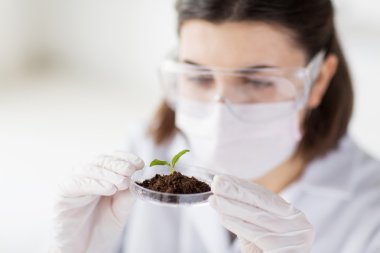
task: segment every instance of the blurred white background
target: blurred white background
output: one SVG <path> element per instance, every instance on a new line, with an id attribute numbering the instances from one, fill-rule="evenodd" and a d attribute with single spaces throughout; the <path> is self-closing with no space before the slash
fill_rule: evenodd
<path id="1" fill-rule="evenodd" d="M 94 155 L 122 148 L 127 139 L 127 130 L 132 121 L 149 119 L 160 99 L 161 94 L 156 76 L 156 67 L 165 54 L 176 42 L 174 0 L 105 1 L 97 0 L 0 0 L 0 204 L 0 252 L 44 252 L 48 231 L 53 189 L 58 179 L 68 173 L 75 164 L 85 161 Z M 377 12 L 380 8 L 380 2 L 373 0 L 344 0 L 336 1 L 338 29 L 355 79 L 356 104 L 350 132 L 361 145 L 372 154 L 380 159 L 380 77 L 378 68 L 380 64 L 380 17 Z"/>

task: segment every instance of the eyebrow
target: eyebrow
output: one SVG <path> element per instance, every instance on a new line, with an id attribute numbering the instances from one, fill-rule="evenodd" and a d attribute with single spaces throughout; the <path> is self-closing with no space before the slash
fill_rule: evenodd
<path id="1" fill-rule="evenodd" d="M 266 65 L 254 65 L 252 66 L 245 67 L 242 69 L 247 70 L 253 69 L 251 70 L 258 69 L 275 68 L 276 68 L 276 66 Z M 182 62 L 188 64 L 200 67 L 207 68 L 208 68 L 208 67 L 199 63 L 197 63 L 193 61 L 187 59 L 183 59 L 185 60 L 182 60 Z"/>

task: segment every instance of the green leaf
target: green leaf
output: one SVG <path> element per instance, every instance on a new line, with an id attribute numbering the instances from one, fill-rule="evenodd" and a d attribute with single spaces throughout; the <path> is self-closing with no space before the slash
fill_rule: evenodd
<path id="1" fill-rule="evenodd" d="M 158 165 L 166 165 L 170 166 L 170 163 L 166 162 L 168 161 L 164 161 L 156 159 L 154 160 L 150 163 L 150 167 Z"/>
<path id="2" fill-rule="evenodd" d="M 178 154 L 173 157 L 172 162 L 172 167 L 174 170 L 175 165 L 181 156 L 190 151 L 191 150 L 182 150 L 182 151 L 178 153 Z"/>

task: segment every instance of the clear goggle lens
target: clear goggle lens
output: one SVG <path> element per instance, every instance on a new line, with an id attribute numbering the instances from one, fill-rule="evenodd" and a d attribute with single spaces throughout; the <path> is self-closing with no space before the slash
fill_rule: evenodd
<path id="1" fill-rule="evenodd" d="M 179 100 L 191 101 L 200 104 L 206 104 L 218 102 L 222 102 L 226 104 L 233 114 L 239 118 L 245 120 L 246 110 L 251 107 L 269 104 L 292 104 L 292 106 L 299 109 L 304 105 L 309 93 L 313 79 L 319 72 L 319 67 L 323 59 L 324 52 L 321 52 L 314 57 L 306 68 L 294 68 L 290 69 L 268 68 L 238 69 L 225 69 L 213 67 L 209 68 L 168 60 L 161 65 L 160 72 L 160 76 L 161 82 L 164 88 L 167 100 L 174 110 Z M 206 115 L 211 111 L 204 106 Z"/>

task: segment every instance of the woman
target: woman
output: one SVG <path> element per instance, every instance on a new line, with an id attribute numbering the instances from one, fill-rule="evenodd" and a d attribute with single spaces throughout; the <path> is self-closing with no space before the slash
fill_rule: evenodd
<path id="1" fill-rule="evenodd" d="M 301 1 L 279 0 L 179 0 L 176 5 L 179 17 L 178 21 L 179 45 L 176 55 L 161 65 L 160 71 L 166 97 L 147 132 L 135 133 L 127 154 L 123 152 L 101 156 L 61 185 L 61 194 L 56 206 L 54 252 L 199 252 L 380 252 L 380 164 L 364 153 L 346 134 L 353 106 L 353 92 L 348 69 L 334 28 L 332 3 L 328 0 Z M 168 158 L 183 148 L 191 148 L 191 160 L 213 169 L 217 174 L 212 183 L 213 196 L 209 198 L 210 205 L 205 207 L 171 208 L 152 205 L 134 200 L 128 189 L 128 179 L 133 172 L 143 168 L 144 163 L 155 158 Z"/>

